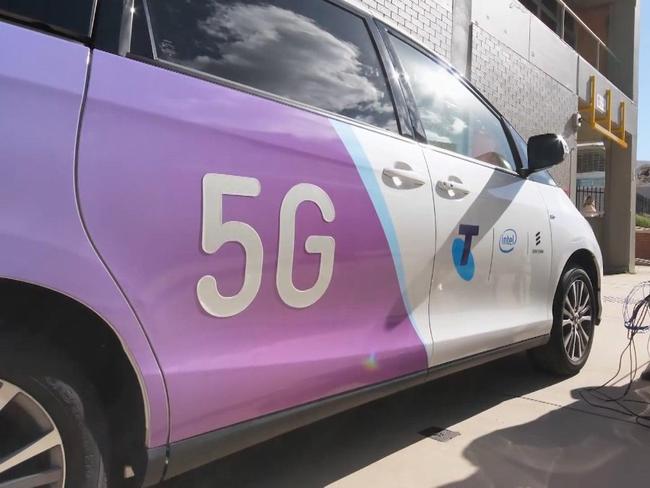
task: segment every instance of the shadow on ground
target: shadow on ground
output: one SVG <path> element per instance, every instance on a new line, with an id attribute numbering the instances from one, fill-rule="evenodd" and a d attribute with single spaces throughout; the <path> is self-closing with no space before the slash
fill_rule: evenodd
<path id="1" fill-rule="evenodd" d="M 583 388 L 571 391 L 576 402 L 552 411 L 528 423 L 492 432 L 472 442 L 462 453 L 477 469 L 470 477 L 461 481 L 445 485 L 446 488 L 487 487 L 620 487 L 650 487 L 650 421 L 638 419 L 643 426 L 635 423 L 635 417 L 615 412 L 622 407 L 610 401 L 604 401 L 603 392 L 611 398 L 619 397 L 625 391 L 625 385 L 591 392 L 592 388 Z M 650 390 L 647 382 L 636 381 L 622 405 L 632 411 L 645 416 L 649 415 Z"/>
<path id="2" fill-rule="evenodd" d="M 164 483 L 159 488 L 246 487 L 321 487 L 338 480 L 422 439 L 421 431 L 434 427 L 448 428 L 514 397 L 522 397 L 561 380 L 534 371 L 523 353 L 459 373 L 327 419 L 251 448 Z M 531 422 L 491 432 L 475 440 L 463 451 L 463 456 L 476 468 L 472 476 L 446 487 L 575 487 L 650 486 L 650 470 L 650 431 L 635 424 L 631 417 L 594 407 L 583 400 L 587 388 L 571 392 L 576 402 L 555 409 Z M 634 383 L 630 397 L 646 403 L 650 398 L 648 383 Z M 644 404 L 629 402 L 628 406 L 638 412 L 644 412 Z M 614 406 L 587 394 L 590 401 L 605 407 Z M 621 387 L 605 390 L 611 397 L 622 391 Z"/>
<path id="3" fill-rule="evenodd" d="M 524 355 L 516 355 L 477 368 L 471 369 L 357 408 L 292 432 L 218 461 L 162 484 L 159 488 L 252 487 L 321 487 L 338 480 L 422 439 L 421 431 L 434 427 L 447 428 L 513 397 L 523 396 L 558 381 L 533 370 Z M 518 448 L 516 443 L 525 441 L 526 431 L 514 431 L 503 434 L 496 432 L 468 450 L 467 456 L 472 462 L 483 463 L 483 445 L 496 442 L 501 452 L 497 457 L 509 453 L 515 458 Z M 544 420 L 539 427 L 531 427 L 543 443 Z M 491 484 L 488 479 L 477 480 L 481 486 L 506 486 L 499 484 Z M 507 439 L 511 433 L 518 442 Z M 559 440 L 560 445 L 567 441 Z"/>

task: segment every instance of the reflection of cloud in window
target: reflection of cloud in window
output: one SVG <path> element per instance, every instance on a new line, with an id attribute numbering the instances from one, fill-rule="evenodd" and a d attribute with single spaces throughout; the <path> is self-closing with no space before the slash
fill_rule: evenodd
<path id="1" fill-rule="evenodd" d="M 456 149 L 456 141 L 466 130 L 468 126 L 466 122 L 456 114 L 460 111 L 459 104 L 455 97 L 458 91 L 457 81 L 447 73 L 440 70 L 431 70 L 430 65 L 414 64 L 410 67 L 413 72 L 410 78 L 417 99 L 422 121 L 429 141 L 449 149 Z"/>
<path id="2" fill-rule="evenodd" d="M 383 76 L 378 67 L 367 66 L 361 62 L 359 49 L 355 45 L 341 40 L 321 28 L 311 19 L 286 9 L 268 5 L 247 5 L 240 3 L 228 7 L 212 2 L 212 14 L 198 23 L 198 28 L 218 45 L 219 54 L 214 56 L 212 48 L 191 59 L 180 62 L 202 71 L 209 72 L 322 108 L 347 115 L 379 125 L 375 118 L 389 119 L 395 125 L 392 103 L 386 101 L 386 94 L 375 86 L 371 80 Z"/>
<path id="3" fill-rule="evenodd" d="M 454 119 L 451 125 L 450 130 L 453 135 L 458 135 L 465 131 L 465 130 L 468 126 L 466 122 L 461 119 L 457 117 L 454 117 Z"/>

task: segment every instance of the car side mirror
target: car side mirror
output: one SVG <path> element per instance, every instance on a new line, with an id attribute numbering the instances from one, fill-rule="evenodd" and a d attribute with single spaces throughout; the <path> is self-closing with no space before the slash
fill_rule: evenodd
<path id="1" fill-rule="evenodd" d="M 563 162 L 566 157 L 569 153 L 569 147 L 565 140 L 562 136 L 554 134 L 543 134 L 534 136 L 529 139 L 527 148 L 528 162 L 528 174 L 548 168 Z"/>

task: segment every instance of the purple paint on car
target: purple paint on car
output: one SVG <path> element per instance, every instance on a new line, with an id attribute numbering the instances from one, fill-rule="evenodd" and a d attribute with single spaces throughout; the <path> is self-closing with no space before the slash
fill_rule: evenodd
<path id="1" fill-rule="evenodd" d="M 569 201 L 538 171 L 562 161 L 566 147 L 562 137 L 547 134 L 530 140 L 537 158 L 527 161 L 526 144 L 497 112 L 443 62 L 363 11 L 337 0 L 215 0 L 168 2 L 70 0 L 70 9 L 53 8 L 48 2 L 0 2 L 0 287 L 0 486 L 104 487 L 132 477 L 133 485 L 150 485 L 340 411 L 509 352 L 535 348 L 536 361 L 557 374 L 576 374 L 587 360 L 600 310 L 598 290 L 602 264 L 596 241 Z M 566 319 L 553 310 L 553 289 L 574 305 L 569 342 L 563 336 Z M 464 274 L 453 241 L 468 228 L 474 229 L 463 250 L 473 270 Z"/>
<path id="2" fill-rule="evenodd" d="M 99 251 L 134 304 L 158 354 L 170 392 L 172 441 L 426 368 L 426 355 L 401 303 L 393 303 L 400 293 L 388 244 L 353 161 L 327 119 L 294 108 L 108 54 L 95 53 L 80 147 L 79 178 L 81 208 Z M 201 218 L 201 179 L 207 172 L 257 177 L 262 185 L 258 198 L 224 197 L 224 219 L 249 223 L 260 234 L 264 247 L 265 266 L 260 290 L 251 307 L 235 317 L 220 319 L 208 315 L 196 304 L 195 285 L 206 272 L 218 277 L 222 294 L 233 295 L 241 286 L 244 257 L 241 248 L 231 243 L 212 256 L 200 250 Z M 300 181 L 316 184 L 327 192 L 339 211 L 333 223 L 323 222 L 314 206 L 306 204 L 298 210 L 294 280 L 299 289 L 312 285 L 318 272 L 318 258 L 305 253 L 301 245 L 309 235 L 332 235 L 337 242 L 333 278 L 324 297 L 308 309 L 289 309 L 277 295 L 275 279 L 280 203 L 289 189 Z M 375 354 L 377 368 L 365 368 L 364 361 Z M 386 324 L 389 317 L 396 317 L 394 325 Z"/>
<path id="3" fill-rule="evenodd" d="M 0 132 L 2 136 L 0 174 L 0 237 L 2 244 L 0 255 L 0 275 L 11 280 L 35 284 L 72 297 L 89 307 L 111 324 L 120 338 L 145 388 L 147 415 L 150 419 L 148 441 L 152 447 L 163 445 L 168 438 L 166 393 L 161 373 L 145 334 L 128 303 L 93 248 L 80 217 L 75 196 L 75 151 L 77 127 L 90 51 L 83 46 L 7 24 L 0 24 L 0 44 L 4 46 L 21 46 L 21 50 L 5 49 L 0 51 Z"/>

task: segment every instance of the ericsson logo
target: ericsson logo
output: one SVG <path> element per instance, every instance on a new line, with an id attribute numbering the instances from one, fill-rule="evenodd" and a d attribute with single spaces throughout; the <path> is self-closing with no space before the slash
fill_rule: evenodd
<path id="1" fill-rule="evenodd" d="M 471 250 L 472 237 L 479 235 L 479 226 L 475 225 L 460 224 L 458 234 L 465 238 L 455 238 L 452 244 L 452 260 L 458 274 L 463 280 L 468 281 L 473 279 L 475 271 L 475 262 Z"/>
<path id="2" fill-rule="evenodd" d="M 517 232 L 513 229 L 506 229 L 502 234 L 499 240 L 499 250 L 503 253 L 508 253 L 512 252 L 516 245 L 517 241 Z"/>

